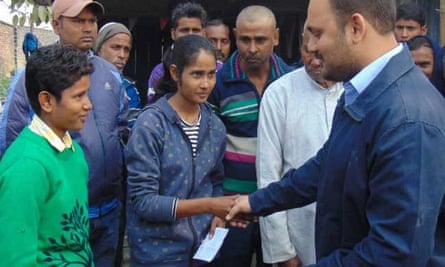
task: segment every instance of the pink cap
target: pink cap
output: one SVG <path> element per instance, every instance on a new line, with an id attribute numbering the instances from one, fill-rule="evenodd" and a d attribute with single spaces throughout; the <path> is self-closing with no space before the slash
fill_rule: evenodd
<path id="1" fill-rule="evenodd" d="M 57 20 L 60 16 L 71 17 L 75 17 L 81 13 L 87 6 L 90 6 L 96 15 L 100 15 L 104 13 L 104 9 L 103 5 L 96 1 L 88 0 L 55 0 L 52 5 L 53 17 Z"/>

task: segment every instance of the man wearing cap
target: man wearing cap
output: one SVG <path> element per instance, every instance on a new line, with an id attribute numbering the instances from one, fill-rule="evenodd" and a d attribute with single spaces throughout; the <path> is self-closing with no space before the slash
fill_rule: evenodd
<path id="1" fill-rule="evenodd" d="M 94 45 L 94 50 L 96 54 L 114 65 L 121 74 L 123 84 L 122 84 L 125 89 L 128 101 L 128 121 L 127 134 L 124 139 L 127 140 L 127 137 L 136 119 L 141 107 L 141 103 L 138 91 L 135 85 L 135 82 L 124 76 L 123 72 L 129 57 L 132 45 L 132 36 L 128 28 L 123 24 L 115 22 L 109 22 L 101 27 Z M 115 266 L 121 266 L 122 258 L 123 239 L 125 231 L 125 204 L 122 208 L 119 243 Z M 123 186 L 124 188 L 121 200 L 122 203 L 125 203 L 126 173 L 124 168 L 124 176 Z"/>
<path id="2" fill-rule="evenodd" d="M 98 34 L 94 47 L 94 50 L 96 54 L 114 65 L 118 70 L 122 74 L 129 57 L 132 45 L 132 36 L 128 28 L 123 24 L 115 22 L 109 22 L 101 27 Z M 136 119 L 138 113 L 141 107 L 140 97 L 134 81 L 122 75 L 123 84 L 127 95 L 129 107 L 128 126 L 128 130 L 130 130 Z"/>
<path id="3" fill-rule="evenodd" d="M 123 156 L 120 137 L 127 125 L 127 101 L 120 74 L 113 65 L 101 58 L 93 55 L 90 51 L 97 36 L 97 15 L 103 14 L 104 8 L 100 3 L 90 0 L 55 0 L 52 5 L 53 13 L 52 25 L 55 33 L 59 36 L 59 42 L 63 45 L 71 45 L 92 55 L 90 59 L 94 66 L 95 71 L 90 75 L 90 88 L 88 95 L 93 105 L 93 110 L 89 113 L 83 130 L 69 133 L 83 148 L 89 169 L 88 195 L 90 231 L 90 244 L 92 248 L 96 267 L 108 267 L 113 266 L 118 242 L 120 210 L 119 196 L 122 189 L 122 182 Z M 27 100 L 24 82 L 24 74 L 22 70 L 11 84 L 7 103 L 0 124 L 0 150 L 4 151 L 17 135 L 28 123 L 33 113 Z"/>

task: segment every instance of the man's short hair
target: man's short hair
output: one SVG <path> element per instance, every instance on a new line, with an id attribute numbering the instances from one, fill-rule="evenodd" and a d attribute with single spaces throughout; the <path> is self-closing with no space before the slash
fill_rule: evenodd
<path id="1" fill-rule="evenodd" d="M 53 44 L 55 45 L 44 46 L 38 49 L 30 56 L 26 65 L 25 74 L 25 83 L 28 100 L 32 108 L 38 116 L 41 112 L 41 108 L 38 100 L 38 96 L 42 91 L 46 91 L 50 93 L 59 101 L 64 90 L 74 85 L 82 76 L 91 74 L 95 69 L 89 59 L 89 56 L 84 52 L 70 45 Z"/>
<path id="2" fill-rule="evenodd" d="M 407 41 L 407 45 L 409 50 L 411 51 L 416 50 L 422 47 L 426 47 L 431 49 L 433 52 L 434 54 L 434 50 L 433 45 L 431 41 L 427 36 L 423 35 L 419 35 L 417 36 L 416 36 Z"/>
<path id="3" fill-rule="evenodd" d="M 395 0 L 330 0 L 331 7 L 333 8 L 337 15 L 337 19 L 339 26 L 344 26 L 349 19 L 354 13 L 358 13 L 362 14 L 365 18 L 374 28 L 377 32 L 381 34 L 385 34 L 392 33 L 394 29 L 396 18 L 396 4 Z"/>
<path id="4" fill-rule="evenodd" d="M 422 26 L 425 26 L 426 22 L 425 21 L 425 14 L 422 8 L 417 3 L 413 2 L 407 2 L 398 6 L 397 10 L 396 21 L 400 19 L 407 20 L 413 20 L 419 23 L 421 27 Z"/>
<path id="5" fill-rule="evenodd" d="M 216 19 L 212 19 L 208 21 L 205 25 L 205 27 L 215 26 L 219 26 L 222 25 L 228 27 L 228 26 L 223 20 L 219 18 L 214 18 Z"/>
<path id="6" fill-rule="evenodd" d="M 185 17 L 190 18 L 196 18 L 201 20 L 201 24 L 203 28 L 207 21 L 207 13 L 203 7 L 200 4 L 192 2 L 184 2 L 186 3 L 181 3 L 179 4 L 173 9 L 171 19 L 172 27 L 173 29 L 177 27 L 180 19 Z"/>

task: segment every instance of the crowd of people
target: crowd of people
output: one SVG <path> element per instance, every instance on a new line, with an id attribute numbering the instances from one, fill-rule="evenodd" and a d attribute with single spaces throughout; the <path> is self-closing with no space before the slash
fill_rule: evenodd
<path id="1" fill-rule="evenodd" d="M 54 32 L 60 37 L 57 44 L 41 47 L 29 54 L 26 65 L 12 79 L 0 121 L 0 217 L 0 262 L 2 266 L 122 266 L 123 237 L 128 236 L 131 266 L 191 267 L 312 266 L 393 266 L 436 267 L 445 265 L 445 176 L 441 167 L 445 160 L 445 104 L 444 53 L 438 42 L 429 36 L 424 13 L 416 3 L 410 2 L 397 6 L 394 0 L 310 0 L 301 37 L 299 64 L 289 65 L 274 52 L 279 43 L 280 32 L 273 11 L 266 6 L 252 5 L 242 8 L 236 18 L 233 30 L 220 18 L 209 19 L 204 8 L 196 2 L 179 3 L 171 12 L 171 35 L 173 42 L 149 77 L 147 96 L 140 96 L 134 82 L 123 74 L 134 42 L 130 28 L 120 22 L 110 22 L 98 29 L 98 20 L 105 8 L 97 1 L 54 0 L 52 6 Z M 210 262 L 197 261 L 192 257 L 207 235 L 213 236 L 218 227 L 229 228 L 228 233 L 215 259 Z M 141 107 L 141 97 L 147 97 L 148 105 Z"/>

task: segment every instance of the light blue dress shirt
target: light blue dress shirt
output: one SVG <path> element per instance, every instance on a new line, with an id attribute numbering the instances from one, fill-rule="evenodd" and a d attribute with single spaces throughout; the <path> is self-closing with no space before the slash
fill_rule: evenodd
<path id="1" fill-rule="evenodd" d="M 345 95 L 345 106 L 352 104 L 356 99 L 368 86 L 384 68 L 390 60 L 393 57 L 402 51 L 404 45 L 400 44 L 399 45 L 386 53 L 377 59 L 367 66 L 354 76 L 351 80 L 344 83 Z"/>

